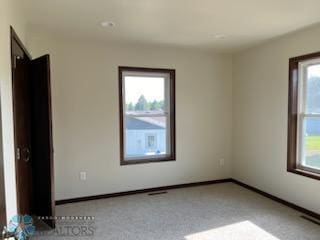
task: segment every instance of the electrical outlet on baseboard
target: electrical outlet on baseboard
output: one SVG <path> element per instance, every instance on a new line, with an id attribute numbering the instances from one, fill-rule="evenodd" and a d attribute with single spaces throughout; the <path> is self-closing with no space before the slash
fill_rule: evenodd
<path id="1" fill-rule="evenodd" d="M 85 181 L 87 177 L 87 173 L 85 172 L 80 172 L 80 180 Z"/>

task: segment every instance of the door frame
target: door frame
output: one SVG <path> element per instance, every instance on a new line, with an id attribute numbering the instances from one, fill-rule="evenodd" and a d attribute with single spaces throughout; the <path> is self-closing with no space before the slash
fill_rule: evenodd
<path id="1" fill-rule="evenodd" d="M 15 91 L 15 86 L 14 82 L 15 76 L 14 72 L 15 66 L 15 58 L 13 48 L 13 42 L 15 41 L 18 45 L 23 51 L 26 56 L 30 62 L 32 58 L 30 53 L 29 53 L 16 33 L 12 26 L 10 26 L 10 36 L 11 56 L 11 66 L 12 86 L 12 96 L 13 112 L 13 116 L 14 130 L 13 128 L 14 134 L 14 148 L 15 170 L 16 189 L 17 199 L 17 209 L 18 215 L 20 212 L 20 206 L 21 198 L 18 187 L 18 170 L 17 165 L 18 167 L 17 150 L 17 143 L 16 141 L 17 137 L 16 123 L 16 119 L 15 98 L 16 100 Z"/>
<path id="2" fill-rule="evenodd" d="M 4 160 L 3 155 L 3 150 L 2 133 L 2 129 L 0 131 L 0 155 L 0 201 L 2 202 L 0 206 L 0 230 L 1 232 L 6 229 L 4 228 L 7 224 L 7 220 L 6 203 L 6 191 L 4 174 L 5 174 Z M 0 127 L 2 128 L 2 119 L 0 115 Z M 2 235 L 0 235 L 0 240 L 2 237 Z M 0 108 L 1 110 L 1 105 Z"/>

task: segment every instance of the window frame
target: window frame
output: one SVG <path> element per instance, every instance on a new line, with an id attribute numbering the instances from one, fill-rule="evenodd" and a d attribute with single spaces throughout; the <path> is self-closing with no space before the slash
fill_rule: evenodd
<path id="1" fill-rule="evenodd" d="M 288 143 L 287 152 L 287 171 L 293 173 L 301 175 L 307 177 L 315 179 L 320 180 L 320 170 L 308 167 L 301 164 L 301 160 L 302 152 L 301 154 L 302 126 L 304 118 L 311 116 L 311 117 L 315 117 L 320 114 L 311 114 L 305 113 L 305 106 L 301 105 L 306 103 L 304 98 L 301 104 L 300 99 L 305 97 L 305 83 L 301 86 L 299 83 L 302 76 L 304 81 L 306 81 L 305 76 L 305 69 L 318 59 L 320 60 L 320 52 L 319 52 L 309 54 L 291 58 L 289 60 L 289 80 L 288 103 L 288 138 L 287 145 Z"/>
<path id="2" fill-rule="evenodd" d="M 175 70 L 173 69 L 152 68 L 136 67 L 118 66 L 119 86 L 119 109 L 120 117 L 119 121 L 120 137 L 120 165 L 127 165 L 148 163 L 157 162 L 176 161 L 176 150 L 175 115 Z M 165 89 L 168 88 L 170 89 L 164 91 L 170 95 L 164 97 L 169 100 L 169 104 L 167 105 L 168 119 L 167 124 L 169 131 L 166 135 L 170 141 L 169 148 L 169 153 L 165 156 L 148 156 L 133 158 L 127 160 L 125 156 L 125 130 L 124 130 L 126 118 L 125 116 L 125 105 L 124 98 L 125 94 L 124 73 L 127 72 L 131 72 L 138 75 L 150 75 L 159 74 L 163 75 L 165 74 L 169 76 L 169 80 L 169 84 L 165 85 Z"/>

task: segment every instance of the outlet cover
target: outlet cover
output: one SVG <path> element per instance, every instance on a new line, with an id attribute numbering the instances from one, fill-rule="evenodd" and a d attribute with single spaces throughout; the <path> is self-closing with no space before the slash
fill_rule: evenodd
<path id="1" fill-rule="evenodd" d="M 224 166 L 225 164 L 225 159 L 221 158 L 220 160 L 219 158 L 219 162 L 220 166 Z"/>
<path id="2" fill-rule="evenodd" d="M 80 172 L 80 180 L 85 181 L 87 177 L 87 176 L 86 172 Z"/>

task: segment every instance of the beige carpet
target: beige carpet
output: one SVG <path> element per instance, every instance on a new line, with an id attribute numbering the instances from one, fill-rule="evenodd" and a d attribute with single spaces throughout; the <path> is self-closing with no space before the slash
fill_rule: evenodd
<path id="1" fill-rule="evenodd" d="M 170 190 L 167 194 L 150 196 L 144 194 L 84 202 L 57 206 L 57 215 L 64 216 L 95 216 L 92 226 L 87 229 L 88 221 L 77 222 L 73 221 L 58 221 L 57 231 L 48 233 L 55 236 L 38 237 L 33 239 L 83 239 L 128 240 L 320 240 L 320 226 L 300 218 L 302 214 L 232 183 L 220 184 L 174 190 Z M 82 235 L 90 235 L 93 231 L 87 231 L 94 227 L 94 236 L 78 237 Z M 79 223 L 83 228 L 80 234 Z"/>

